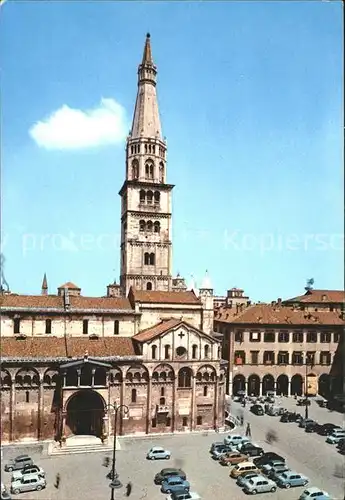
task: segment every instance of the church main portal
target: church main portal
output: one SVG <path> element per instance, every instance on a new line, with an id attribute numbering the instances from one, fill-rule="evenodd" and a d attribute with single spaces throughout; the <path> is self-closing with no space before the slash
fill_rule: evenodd
<path id="1" fill-rule="evenodd" d="M 96 392 L 92 390 L 80 390 L 71 397 L 67 404 L 67 416 L 66 423 L 70 430 L 75 435 L 93 435 L 101 438 L 103 429 L 103 421 L 105 413 L 104 403 L 102 397 Z"/>

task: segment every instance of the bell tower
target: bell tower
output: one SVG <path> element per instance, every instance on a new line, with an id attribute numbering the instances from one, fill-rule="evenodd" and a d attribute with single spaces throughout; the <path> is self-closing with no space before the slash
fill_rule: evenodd
<path id="1" fill-rule="evenodd" d="M 125 181 L 119 193 L 122 199 L 121 208 L 121 260 L 120 267 L 121 271 L 120 282 L 123 292 L 126 296 L 131 286 L 139 290 L 153 290 L 170 291 L 172 286 L 172 202 L 171 198 L 173 185 L 167 183 L 166 178 L 167 146 L 166 141 L 162 135 L 156 91 L 157 69 L 153 62 L 151 48 L 150 35 L 147 34 L 142 61 L 138 69 L 138 89 L 131 131 L 127 139 L 126 148 L 126 176 Z"/>

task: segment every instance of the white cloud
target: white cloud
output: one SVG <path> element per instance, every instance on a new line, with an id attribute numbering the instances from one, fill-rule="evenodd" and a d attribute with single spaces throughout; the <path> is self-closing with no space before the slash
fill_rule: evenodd
<path id="1" fill-rule="evenodd" d="M 39 147 L 51 150 L 79 149 L 88 148 L 104 145 L 121 143 L 125 138 L 128 132 L 128 124 L 124 107 L 112 99 L 102 98 L 99 106 L 89 110 L 73 109 L 66 105 L 53 112 L 50 116 L 41 121 L 36 122 L 30 129 L 29 133 Z"/>

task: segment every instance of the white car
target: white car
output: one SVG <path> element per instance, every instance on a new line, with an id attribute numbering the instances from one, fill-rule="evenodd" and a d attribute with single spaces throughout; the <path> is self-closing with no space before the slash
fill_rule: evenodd
<path id="1" fill-rule="evenodd" d="M 188 492 L 182 492 L 177 494 L 175 493 L 172 495 L 168 495 L 166 498 L 166 500 L 202 500 L 198 493 L 190 491 Z"/>
<path id="2" fill-rule="evenodd" d="M 163 449 L 165 448 L 159 447 L 152 447 L 148 452 L 146 456 L 147 459 L 149 460 L 166 459 L 170 459 L 171 456 L 171 452 L 168 450 Z"/>
<path id="3" fill-rule="evenodd" d="M 345 431 L 342 429 L 335 429 L 332 433 L 332 434 L 327 437 L 326 440 L 327 443 L 334 444 L 338 443 L 341 439 L 345 438 Z"/>
<path id="4" fill-rule="evenodd" d="M 224 438 L 224 444 L 237 447 L 240 445 L 241 445 L 246 442 L 248 442 L 251 440 L 247 437 L 242 435 L 237 435 L 233 434 L 235 435 L 228 435 L 228 436 Z"/>
<path id="5" fill-rule="evenodd" d="M 24 476 L 28 474 L 36 474 L 40 477 L 44 478 L 45 476 L 45 471 L 40 467 L 36 465 L 31 465 L 33 466 L 27 466 L 24 468 L 20 470 L 14 471 L 12 474 L 11 482 L 19 480 Z"/>

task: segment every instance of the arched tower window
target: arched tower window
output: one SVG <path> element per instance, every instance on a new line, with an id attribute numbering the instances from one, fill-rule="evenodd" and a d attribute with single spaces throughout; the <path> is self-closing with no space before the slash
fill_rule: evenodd
<path id="1" fill-rule="evenodd" d="M 152 282 L 147 282 L 146 286 L 146 290 L 148 290 L 148 291 L 152 290 L 153 286 L 152 288 Z"/>
<path id="2" fill-rule="evenodd" d="M 132 177 L 133 179 L 137 179 L 139 176 L 139 165 L 137 160 L 133 160 L 132 165 Z"/>
<path id="3" fill-rule="evenodd" d="M 150 253 L 149 256 L 149 265 L 155 265 L 155 255 L 154 253 Z"/>
<path id="4" fill-rule="evenodd" d="M 150 259 L 150 254 L 147 252 L 145 252 L 144 255 L 144 265 L 149 265 Z"/>
<path id="5" fill-rule="evenodd" d="M 149 169 L 149 178 L 152 179 L 154 178 L 154 165 L 152 164 L 150 164 Z"/>
<path id="6" fill-rule="evenodd" d="M 162 183 L 164 183 L 164 166 L 163 162 L 160 162 L 159 167 L 159 181 Z"/>
<path id="7" fill-rule="evenodd" d="M 152 232 L 153 228 L 153 224 L 152 221 L 147 221 L 146 228 L 148 232 Z"/>
<path id="8" fill-rule="evenodd" d="M 180 369 L 178 375 L 178 387 L 183 388 L 190 388 L 191 386 L 192 373 L 190 368 L 186 367 Z"/>
<path id="9" fill-rule="evenodd" d="M 152 359 L 156 359 L 157 351 L 157 347 L 156 345 L 152 345 L 151 348 L 151 355 Z"/>
<path id="10" fill-rule="evenodd" d="M 145 230 L 145 222 L 144 220 L 140 220 L 139 223 L 139 228 L 140 232 L 144 232 Z"/>
<path id="11" fill-rule="evenodd" d="M 197 355 L 198 347 L 195 343 L 192 347 L 192 358 L 195 359 L 197 358 Z"/>
<path id="12" fill-rule="evenodd" d="M 155 221 L 154 224 L 154 232 L 156 233 L 160 233 L 160 223 L 159 221 Z"/>
<path id="13" fill-rule="evenodd" d="M 140 203 L 145 203 L 146 197 L 146 195 L 145 190 L 140 190 Z"/>
<path id="14" fill-rule="evenodd" d="M 148 204 L 152 204 L 153 200 L 153 192 L 149 190 L 148 192 L 147 190 L 146 196 L 146 200 Z"/>
<path id="15" fill-rule="evenodd" d="M 137 399 L 137 391 L 136 389 L 132 389 L 131 394 L 131 401 L 132 403 L 136 403 Z"/>
<path id="16" fill-rule="evenodd" d="M 209 358 L 209 345 L 205 345 L 204 348 L 204 356 L 205 358 Z"/>
<path id="17" fill-rule="evenodd" d="M 159 191 L 155 191 L 154 194 L 154 202 L 155 204 L 159 204 L 160 202 L 160 193 Z"/>

